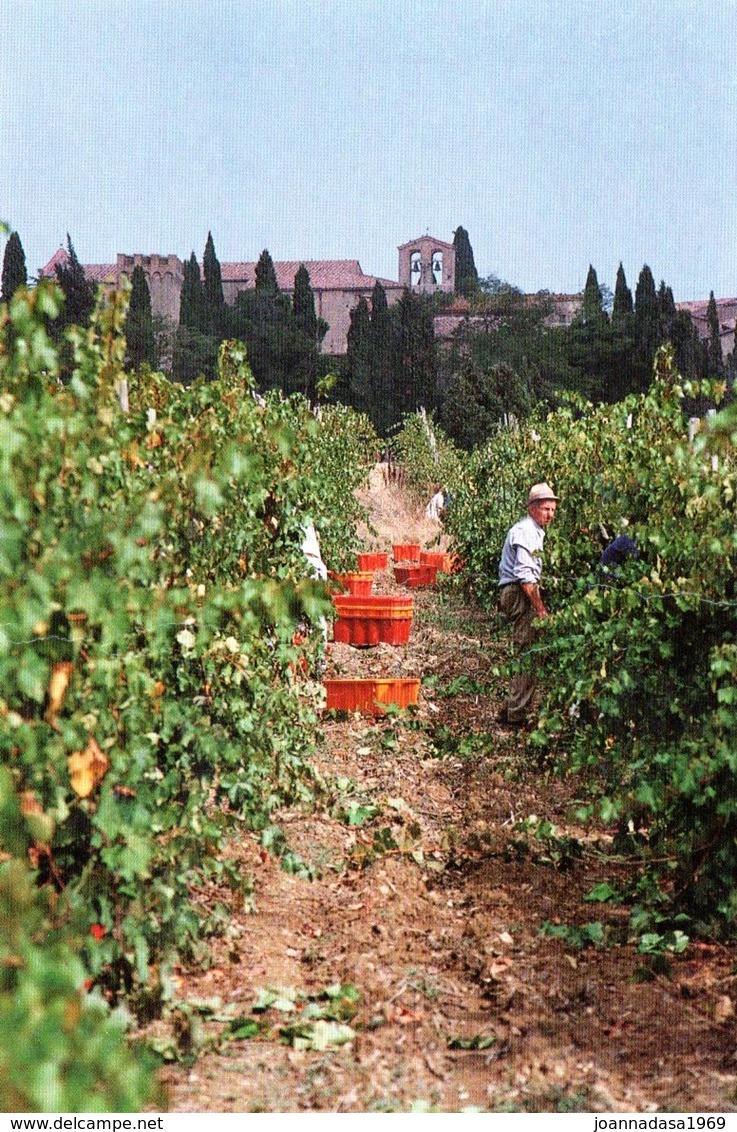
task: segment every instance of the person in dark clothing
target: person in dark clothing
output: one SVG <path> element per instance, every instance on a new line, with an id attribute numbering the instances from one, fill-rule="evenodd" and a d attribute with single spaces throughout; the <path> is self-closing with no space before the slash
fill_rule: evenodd
<path id="1" fill-rule="evenodd" d="M 599 559 L 598 566 L 605 569 L 609 572 L 614 570 L 630 558 L 637 559 L 639 555 L 639 551 L 633 540 L 626 535 L 621 535 L 614 539 L 604 550 Z"/>

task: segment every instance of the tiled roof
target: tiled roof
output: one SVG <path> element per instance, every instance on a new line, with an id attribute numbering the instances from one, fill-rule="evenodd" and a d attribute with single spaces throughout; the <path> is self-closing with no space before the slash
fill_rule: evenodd
<path id="1" fill-rule="evenodd" d="M 371 290 L 378 281 L 386 289 L 401 289 L 398 281 L 365 274 L 357 259 L 340 260 L 274 261 L 279 290 L 292 291 L 296 274 L 302 264 L 307 268 L 313 290 Z M 222 281 L 242 284 L 244 288 L 255 288 L 256 261 L 221 263 Z M 114 283 L 117 278 L 118 264 L 84 264 L 84 271 L 87 279 L 96 283 Z M 40 275 L 54 278 L 57 267 L 65 263 L 68 257 L 65 249 L 61 246 L 41 270 Z"/>
<path id="2" fill-rule="evenodd" d="M 362 290 L 371 289 L 378 280 L 386 288 L 400 288 L 396 281 L 387 280 L 364 274 L 358 260 L 307 260 L 305 261 L 275 261 L 274 265 L 278 286 L 281 291 L 292 291 L 294 284 L 294 278 L 303 262 L 309 274 L 311 287 L 315 290 Z M 255 287 L 256 262 L 242 262 L 238 263 L 222 263 L 221 274 L 224 282 L 242 283 L 245 288 Z"/>
<path id="3" fill-rule="evenodd" d="M 54 254 L 44 267 L 40 269 L 39 277 L 54 277 L 56 273 L 55 269 L 58 264 L 60 266 L 66 262 L 68 257 L 65 249 L 61 246 Z"/>
<path id="4" fill-rule="evenodd" d="M 91 265 L 84 265 L 84 271 L 86 279 L 90 282 L 99 283 L 115 283 L 117 279 L 117 264 L 93 264 Z"/>
<path id="5" fill-rule="evenodd" d="M 117 278 L 117 264 L 91 264 L 82 266 L 87 280 L 93 283 L 115 283 Z M 55 278 L 57 266 L 62 267 L 68 260 L 68 254 L 62 246 L 57 251 L 40 271 L 40 277 Z"/>
<path id="6" fill-rule="evenodd" d="M 676 303 L 677 309 L 690 311 L 693 315 L 702 314 L 706 314 L 709 300 L 696 300 L 694 301 L 681 301 Z M 725 311 L 725 308 L 734 312 L 737 308 L 737 298 L 721 298 L 716 300 L 717 309 L 720 313 Z"/>

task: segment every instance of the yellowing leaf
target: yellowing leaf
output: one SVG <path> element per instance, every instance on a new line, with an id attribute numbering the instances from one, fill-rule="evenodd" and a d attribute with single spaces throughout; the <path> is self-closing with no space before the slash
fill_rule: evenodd
<path id="1" fill-rule="evenodd" d="M 101 782 L 110 766 L 109 761 L 94 738 L 90 737 L 84 752 L 75 752 L 67 758 L 72 788 L 79 797 L 88 797 L 96 786 Z"/>
<path id="2" fill-rule="evenodd" d="M 145 467 L 145 462 L 140 456 L 138 443 L 135 441 L 122 450 L 122 456 L 132 467 Z"/>
<path id="3" fill-rule="evenodd" d="M 73 663 L 68 661 L 56 662 L 52 667 L 47 694 L 46 720 L 54 727 L 56 716 L 61 707 L 70 682 L 73 670 Z"/>
<path id="4" fill-rule="evenodd" d="M 27 790 L 22 792 L 20 799 L 20 810 L 24 815 L 33 814 L 40 814 L 44 813 L 42 805 L 32 790 Z"/>

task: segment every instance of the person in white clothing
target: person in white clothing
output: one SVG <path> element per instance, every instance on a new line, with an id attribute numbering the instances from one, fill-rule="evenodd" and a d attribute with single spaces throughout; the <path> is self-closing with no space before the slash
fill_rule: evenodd
<path id="1" fill-rule="evenodd" d="M 303 535 L 302 552 L 308 562 L 313 576 L 322 580 L 327 580 L 327 569 L 323 561 L 317 533 L 313 521 L 309 520 L 303 524 Z"/>
<path id="2" fill-rule="evenodd" d="M 427 505 L 425 511 L 425 519 L 440 522 L 445 503 L 444 493 L 440 484 L 436 484 L 434 488 L 434 493 Z"/>
<path id="3" fill-rule="evenodd" d="M 318 580 L 326 581 L 328 577 L 328 572 L 322 557 L 318 536 L 313 522 L 309 519 L 303 523 L 303 533 L 302 552 L 307 562 L 312 576 Z M 328 635 L 327 621 L 324 617 L 320 617 L 319 624 L 325 646 L 327 647 Z"/>
<path id="4" fill-rule="evenodd" d="M 542 555 L 546 529 L 555 517 L 558 498 L 547 483 L 538 483 L 531 488 L 528 497 L 528 514 L 510 528 L 505 540 L 499 566 L 500 607 L 513 628 L 513 637 L 518 653 L 530 646 L 536 636 L 533 626 L 534 619 L 548 617 L 548 612 L 540 591 L 542 568 Z M 511 678 L 508 699 L 499 717 L 500 721 L 511 726 L 525 726 L 529 708 L 537 686 L 537 680 L 532 672 L 519 672 Z"/>

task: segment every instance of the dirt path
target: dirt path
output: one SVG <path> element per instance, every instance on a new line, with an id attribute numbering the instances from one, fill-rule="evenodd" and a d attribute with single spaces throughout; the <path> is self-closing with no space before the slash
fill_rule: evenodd
<path id="1" fill-rule="evenodd" d="M 249 837 L 232 849 L 234 858 L 254 879 L 254 910 L 238 909 L 226 892 L 208 896 L 230 901 L 229 931 L 212 945 L 209 969 L 177 972 L 177 994 L 189 1004 L 161 1024 L 161 1033 L 176 1034 L 186 1057 L 163 1071 L 172 1111 L 543 1111 L 736 1111 L 735 948 L 693 943 L 661 973 L 629 943 L 596 947 L 581 925 L 600 922 L 605 933 L 623 938 L 628 910 L 584 900 L 596 882 L 616 879 L 617 864 L 607 860 L 607 838 L 576 824 L 575 784 L 554 780 L 528 754 L 520 737 L 499 729 L 494 721 L 502 687 L 492 668 L 503 661 L 505 641 L 494 622 L 442 590 L 415 591 L 415 621 L 407 649 L 332 647 L 329 667 L 338 674 L 423 675 L 419 713 L 411 718 L 375 720 L 356 716 L 326 723 L 318 764 L 333 790 L 320 812 L 280 814 L 290 846 L 317 870 L 314 880 L 291 877 Z M 398 522 L 406 529 L 414 517 L 404 497 L 393 502 L 375 482 L 374 527 L 387 546 Z M 430 541 L 418 515 L 406 536 Z M 381 575 L 378 589 L 399 592 L 388 575 Z M 555 830 L 542 833 L 538 818 L 554 823 Z"/>

